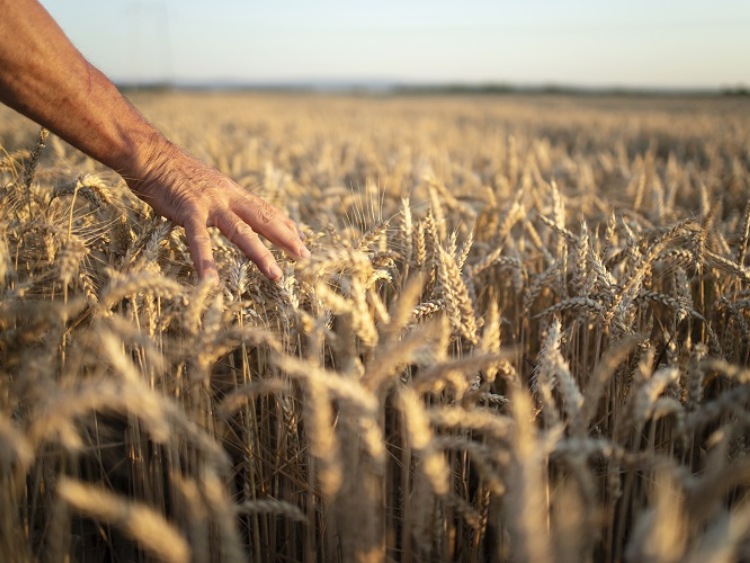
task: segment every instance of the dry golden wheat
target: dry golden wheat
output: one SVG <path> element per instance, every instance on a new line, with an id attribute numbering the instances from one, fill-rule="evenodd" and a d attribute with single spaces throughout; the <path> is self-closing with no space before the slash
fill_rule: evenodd
<path id="1" fill-rule="evenodd" d="M 211 232 L 221 286 L 197 282 L 183 230 L 154 215 L 117 177 L 29 122 L 0 110 L 0 559 L 26 561 L 367 561 L 605 561 L 730 561 L 750 559 L 750 415 L 750 280 L 749 267 L 750 104 L 747 99 L 506 97 L 356 97 L 175 93 L 135 94 L 134 104 L 169 130 L 173 139 L 288 213 L 301 227 L 313 257 L 295 264 L 273 249 L 286 276 L 271 284 L 218 231 Z"/>

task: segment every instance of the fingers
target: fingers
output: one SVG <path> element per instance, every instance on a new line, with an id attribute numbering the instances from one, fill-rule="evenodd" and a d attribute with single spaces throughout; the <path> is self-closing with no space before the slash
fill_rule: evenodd
<path id="1" fill-rule="evenodd" d="M 226 237 L 242 251 L 248 258 L 254 262 L 265 276 L 274 281 L 282 278 L 282 272 L 273 256 L 260 239 L 257 233 L 244 221 L 230 210 L 221 210 L 214 219 L 214 223 Z"/>
<path id="2" fill-rule="evenodd" d="M 259 197 L 248 194 L 249 195 L 233 205 L 233 209 L 238 216 L 249 224 L 253 229 L 267 238 L 274 244 L 284 250 L 295 259 L 309 258 L 310 254 L 303 241 L 303 236 L 293 221 L 263 199 Z"/>
<path id="3" fill-rule="evenodd" d="M 273 256 L 257 235 L 262 235 L 295 259 L 308 258 L 310 254 L 303 242 L 303 236 L 293 221 L 263 199 L 244 190 L 227 178 L 213 171 L 206 169 L 208 175 L 192 174 L 198 183 L 171 182 L 164 178 L 159 179 L 159 190 L 149 190 L 142 186 L 138 196 L 144 199 L 147 193 L 157 194 L 147 200 L 154 210 L 184 227 L 191 255 L 200 279 L 211 278 L 218 280 L 218 270 L 214 259 L 208 227 L 215 226 L 253 262 L 265 276 L 274 281 L 282 278 L 282 272 Z M 199 165 L 192 162 L 194 168 Z"/>
<path id="4" fill-rule="evenodd" d="M 210 237 L 205 220 L 201 222 L 198 218 L 192 217 L 186 221 L 184 226 L 190 252 L 200 278 L 205 279 L 209 278 L 216 282 L 219 279 L 216 264 L 214 260 Z"/>

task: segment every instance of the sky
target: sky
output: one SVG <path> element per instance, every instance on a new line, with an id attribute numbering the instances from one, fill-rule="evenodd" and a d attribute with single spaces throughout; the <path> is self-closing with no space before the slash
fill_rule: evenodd
<path id="1" fill-rule="evenodd" d="M 282 0 L 261 2 L 236 0 L 41 0 L 81 52 L 112 79 L 123 82 L 205 82 L 232 81 L 258 83 L 320 82 L 367 83 L 376 81 L 406 83 L 501 83 L 526 86 L 555 85 L 591 87 L 661 88 L 699 88 L 750 87 L 750 0 L 632 0 L 625 2 L 618 0 L 381 0 L 377 2 L 353 0 Z"/>

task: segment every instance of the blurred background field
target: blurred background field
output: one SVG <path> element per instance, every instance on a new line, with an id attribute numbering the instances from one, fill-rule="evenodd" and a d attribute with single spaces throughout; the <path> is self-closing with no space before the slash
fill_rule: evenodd
<path id="1" fill-rule="evenodd" d="M 9 560 L 138 561 L 731 561 L 749 558 L 748 535 L 750 292 L 747 252 L 750 229 L 750 101 L 745 97 L 674 96 L 434 95 L 345 95 L 144 91 L 129 94 L 134 104 L 175 141 L 281 208 L 303 227 L 313 257 L 296 265 L 280 256 L 285 280 L 272 285 L 220 235 L 214 241 L 223 284 L 216 289 L 197 283 L 181 230 L 150 214 L 117 176 L 6 109 L 0 111 L 0 551 Z"/>

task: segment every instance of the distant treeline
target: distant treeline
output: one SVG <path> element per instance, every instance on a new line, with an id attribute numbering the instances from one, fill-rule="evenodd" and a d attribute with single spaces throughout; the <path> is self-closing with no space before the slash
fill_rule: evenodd
<path id="1" fill-rule="evenodd" d="M 520 86 L 500 83 L 476 84 L 455 84 L 395 85 L 391 92 L 398 94 L 437 95 L 459 94 L 472 95 L 495 95 L 518 94 L 551 95 L 605 95 L 628 96 L 661 96 L 665 95 L 696 96 L 750 96 L 750 89 L 744 86 L 715 89 L 677 89 L 610 87 L 581 87 L 552 84 L 536 86 Z"/>
<path id="2" fill-rule="evenodd" d="M 303 82 L 261 83 L 233 81 L 223 82 L 152 82 L 144 83 L 122 82 L 117 85 L 124 92 L 162 92 L 179 90 L 192 91 L 246 91 L 288 93 L 318 93 L 415 95 L 565 95 L 583 96 L 594 95 L 629 96 L 724 96 L 741 97 L 750 96 L 750 88 L 742 85 L 712 89 L 676 89 L 654 88 L 602 87 L 587 87 L 551 84 L 544 85 L 522 86 L 503 83 L 434 83 L 412 84 L 389 83 L 384 81 L 344 82 L 335 81 Z"/>

